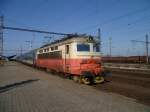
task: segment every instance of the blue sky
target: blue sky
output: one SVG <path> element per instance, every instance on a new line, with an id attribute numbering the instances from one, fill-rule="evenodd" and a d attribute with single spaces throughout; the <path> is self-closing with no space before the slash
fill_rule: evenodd
<path id="1" fill-rule="evenodd" d="M 150 36 L 150 0 L 0 0 L 0 15 L 4 15 L 4 22 L 5 26 L 21 27 L 26 28 L 31 28 L 50 31 L 68 33 L 85 33 L 93 35 L 97 35 L 97 29 L 101 27 L 102 45 L 102 51 L 104 55 L 109 54 L 109 38 L 112 37 L 112 55 L 145 55 L 145 48 L 144 44 L 140 43 L 133 43 L 130 41 L 135 39 L 140 40 L 145 40 L 146 33 Z M 46 39 L 42 38 L 49 35 L 43 34 L 31 33 L 15 31 L 5 30 L 4 33 L 4 50 L 20 50 L 21 45 L 24 50 L 29 50 L 29 43 L 24 41 L 34 40 L 33 47 L 34 48 L 40 47 Z M 14 53 L 20 53 L 20 51 L 5 51 L 5 54 L 10 55 Z"/>

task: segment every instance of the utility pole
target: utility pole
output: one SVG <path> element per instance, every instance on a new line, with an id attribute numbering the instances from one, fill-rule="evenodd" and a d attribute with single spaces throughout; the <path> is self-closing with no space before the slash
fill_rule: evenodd
<path id="1" fill-rule="evenodd" d="M 20 50 L 20 54 L 22 57 L 23 52 L 22 54 L 23 48 L 22 50 L 22 46 L 21 44 Z"/>
<path id="2" fill-rule="evenodd" d="M 149 59 L 148 52 L 148 43 L 149 45 L 148 39 L 148 35 L 146 33 L 146 44 L 145 42 L 146 46 L 146 62 L 149 63 Z"/>
<path id="3" fill-rule="evenodd" d="M 0 56 L 3 56 L 3 16 L 0 16 Z"/>
<path id="4" fill-rule="evenodd" d="M 145 47 L 146 55 L 146 61 L 148 65 L 149 62 L 149 58 L 148 54 L 150 53 L 148 53 L 149 47 L 148 46 L 150 43 L 148 40 L 148 35 L 146 33 L 145 40 L 145 41 L 132 40 L 130 41 L 135 42 L 145 43 Z"/>
<path id="5" fill-rule="evenodd" d="M 101 53 L 101 31 L 99 27 L 98 30 L 98 34 L 99 46 L 99 50 Z"/>
<path id="6" fill-rule="evenodd" d="M 111 54 L 109 54 L 111 58 L 112 52 L 112 38 L 110 36 L 109 41 L 109 53 Z"/>

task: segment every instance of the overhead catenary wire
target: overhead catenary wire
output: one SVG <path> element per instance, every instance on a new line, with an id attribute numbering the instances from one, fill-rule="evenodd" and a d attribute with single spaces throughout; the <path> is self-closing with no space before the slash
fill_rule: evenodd
<path id="1" fill-rule="evenodd" d="M 33 32 L 42 33 L 46 34 L 50 34 L 63 35 L 68 35 L 66 36 L 74 35 L 72 34 L 62 33 L 52 32 L 40 30 L 30 29 L 22 28 L 14 27 L 2 26 L 3 29 L 14 30 L 20 31 Z"/>
<path id="2" fill-rule="evenodd" d="M 144 8 L 142 8 L 141 10 L 141 8 L 127 13 L 113 18 L 108 20 L 101 23 L 96 23 L 98 24 L 91 25 L 83 29 L 85 30 L 88 31 L 86 30 L 97 29 L 97 27 L 100 27 L 104 25 L 109 24 L 115 21 L 126 18 L 127 17 L 132 16 L 139 13 L 149 10 L 150 10 L 150 8 L 148 7 Z"/>
<path id="3" fill-rule="evenodd" d="M 146 19 L 150 20 L 150 15 L 146 16 L 145 16 L 132 22 L 128 23 L 128 26 L 134 25 L 139 23 L 142 22 L 144 22 L 142 21 Z"/>
<path id="4" fill-rule="evenodd" d="M 92 13 L 87 14 L 85 17 L 81 18 L 80 19 L 81 23 L 85 22 L 83 21 L 88 21 L 89 19 L 87 18 L 91 17 L 95 17 L 100 14 L 101 13 L 99 12 L 103 12 L 107 9 L 108 10 L 107 8 L 104 8 L 100 10 L 98 8 L 98 6 L 97 6 L 95 10 L 93 11 L 92 12 Z M 116 3 L 119 3 L 119 0 L 114 0 L 113 3 L 114 5 L 115 3 L 115 5 L 112 6 L 116 6 L 116 4 Z M 111 4 L 107 5 L 108 8 L 109 6 L 110 5 L 111 7 L 112 4 Z M 98 2 L 97 4 L 98 5 Z M 99 14 L 98 14 L 98 13 L 99 13 Z"/>
<path id="5" fill-rule="evenodd" d="M 145 16 L 141 18 L 134 21 L 130 22 L 126 24 L 124 24 L 124 28 L 127 27 L 128 31 L 126 31 L 124 32 L 129 32 L 131 30 L 132 31 L 136 30 L 134 29 L 135 27 L 135 25 L 139 25 L 144 23 L 145 24 L 150 23 L 150 15 L 146 16 Z M 119 32 L 117 31 L 123 31 L 125 30 L 122 28 L 120 28 L 120 26 L 116 28 L 113 28 L 112 32 L 113 30 L 113 32 L 115 31 Z M 140 26 L 139 28 L 141 28 Z M 147 28 L 146 30 L 148 30 Z M 145 27 L 144 28 L 145 30 Z M 133 29 L 130 29 L 131 28 Z M 150 29 L 150 28 L 149 27 L 149 29 Z M 142 31 L 143 31 L 143 30 L 142 29 Z"/>
<path id="6" fill-rule="evenodd" d="M 37 29 L 36 27 L 32 27 L 24 23 L 17 20 L 15 20 L 11 18 L 5 17 L 5 23 L 8 23 L 6 24 L 10 23 L 15 25 L 16 26 L 27 28 L 30 28 L 35 29 L 36 28 Z M 42 30 L 40 29 L 38 27 L 38 30 Z"/>

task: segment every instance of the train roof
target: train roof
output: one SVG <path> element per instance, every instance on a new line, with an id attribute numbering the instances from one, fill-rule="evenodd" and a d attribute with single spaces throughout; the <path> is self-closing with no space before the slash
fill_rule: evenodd
<path id="1" fill-rule="evenodd" d="M 67 40 L 81 38 L 88 38 L 94 41 L 94 39 L 95 41 L 94 36 L 88 36 L 84 34 L 82 35 L 74 34 L 76 35 L 71 35 L 60 39 L 50 43 L 44 45 L 39 48 L 42 48 L 55 44 L 67 41 Z"/>

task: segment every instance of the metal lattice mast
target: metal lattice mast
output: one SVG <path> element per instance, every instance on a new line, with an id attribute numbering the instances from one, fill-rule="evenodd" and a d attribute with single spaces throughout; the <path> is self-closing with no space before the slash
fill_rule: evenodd
<path id="1" fill-rule="evenodd" d="M 110 36 L 109 41 L 109 55 L 111 58 L 112 54 L 112 38 Z"/>
<path id="2" fill-rule="evenodd" d="M 3 16 L 0 16 L 0 56 L 3 56 Z"/>
<path id="3" fill-rule="evenodd" d="M 145 40 L 146 48 L 146 60 L 148 64 L 149 62 L 149 58 L 148 47 L 149 43 L 148 39 L 148 35 L 146 33 L 146 42 Z"/>
<path id="4" fill-rule="evenodd" d="M 148 46 L 150 43 L 148 40 L 148 35 L 146 34 L 145 38 L 147 39 L 144 41 L 132 40 L 130 41 L 135 42 L 145 43 L 145 45 L 146 51 L 145 49 L 146 53 L 146 62 L 149 63 L 149 55 L 148 50 L 149 52 L 149 46 Z"/>
<path id="5" fill-rule="evenodd" d="M 98 30 L 98 34 L 99 46 L 99 50 L 101 53 L 101 31 L 99 27 Z"/>

